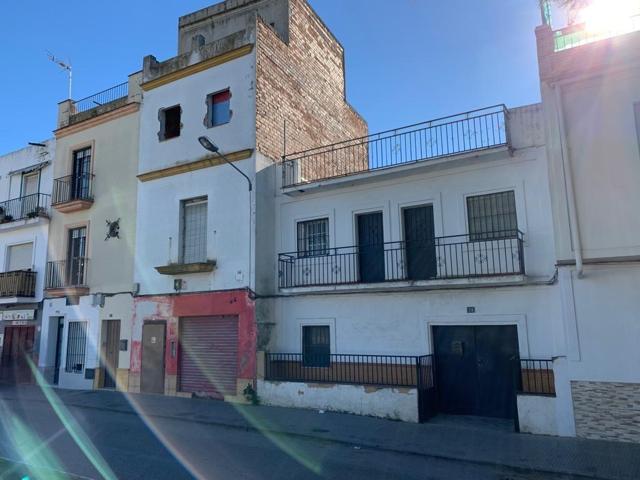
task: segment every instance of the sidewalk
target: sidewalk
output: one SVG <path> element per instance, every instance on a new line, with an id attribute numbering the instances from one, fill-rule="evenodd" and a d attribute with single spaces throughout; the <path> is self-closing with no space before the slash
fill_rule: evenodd
<path id="1" fill-rule="evenodd" d="M 586 478 L 640 480 L 640 445 L 635 444 L 519 434 L 501 428 L 483 425 L 479 422 L 449 421 L 434 421 L 423 424 L 413 424 L 342 414 L 262 406 L 240 406 L 218 401 L 135 394 L 125 394 L 108 391 L 76 391 L 55 389 L 55 393 L 68 406 L 135 414 L 135 410 L 151 419 L 160 417 L 247 430 L 256 429 L 268 434 L 285 434 L 289 436 L 299 436 L 367 448 L 482 464 L 503 465 L 523 470 L 576 475 Z M 46 401 L 39 389 L 33 386 L 0 387 L 0 398 L 10 401 L 18 400 L 22 403 Z"/>

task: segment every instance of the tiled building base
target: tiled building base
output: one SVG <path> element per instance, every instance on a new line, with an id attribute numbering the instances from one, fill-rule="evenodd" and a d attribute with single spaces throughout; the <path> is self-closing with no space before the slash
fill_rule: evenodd
<path id="1" fill-rule="evenodd" d="M 610 440 L 640 443 L 640 384 L 636 383 L 593 382 L 583 381 L 572 381 L 571 385 L 577 436 L 585 438 Z"/>

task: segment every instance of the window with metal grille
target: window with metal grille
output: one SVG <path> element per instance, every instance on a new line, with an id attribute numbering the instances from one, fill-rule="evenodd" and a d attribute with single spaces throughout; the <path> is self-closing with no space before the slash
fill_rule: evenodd
<path id="1" fill-rule="evenodd" d="M 180 262 L 185 264 L 205 262 L 207 259 L 207 197 L 203 197 L 182 201 L 182 209 L 181 249 Z"/>
<path id="2" fill-rule="evenodd" d="M 329 254 L 329 235 L 328 228 L 329 222 L 326 218 L 297 222 L 297 244 L 298 254 L 300 257 L 321 256 Z"/>
<path id="3" fill-rule="evenodd" d="M 330 364 L 330 326 L 303 326 L 303 363 L 305 366 L 326 367 Z"/>
<path id="4" fill-rule="evenodd" d="M 85 365 L 86 339 L 87 339 L 86 331 L 87 327 L 87 322 L 81 321 L 75 321 L 68 324 L 68 333 L 66 353 L 66 360 L 65 371 L 68 373 L 82 373 L 84 369 Z"/>
<path id="5" fill-rule="evenodd" d="M 228 89 L 208 95 L 207 100 L 207 106 L 208 110 L 207 115 L 207 127 L 213 127 L 224 124 L 229 122 L 231 118 L 230 102 L 231 96 L 230 90 Z"/>
<path id="6" fill-rule="evenodd" d="M 495 193 L 467 197 L 467 209 L 469 233 L 470 241 L 492 240 L 496 239 L 511 238 L 516 236 L 518 227 L 517 220 L 515 198 L 514 190 Z"/>
<path id="7" fill-rule="evenodd" d="M 170 107 L 160 110 L 159 118 L 161 126 L 159 136 L 160 141 L 166 140 L 180 136 L 181 124 L 181 109 L 180 105 Z"/>

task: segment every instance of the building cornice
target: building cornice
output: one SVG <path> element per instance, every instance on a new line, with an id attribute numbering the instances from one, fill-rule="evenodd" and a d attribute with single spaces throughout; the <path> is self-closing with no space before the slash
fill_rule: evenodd
<path id="1" fill-rule="evenodd" d="M 141 182 L 145 182 L 189 172 L 202 169 L 216 166 L 227 163 L 218 156 L 208 156 L 194 161 L 184 163 L 161 169 L 150 171 L 136 175 Z M 250 158 L 254 149 L 245 149 L 224 155 L 229 161 L 234 162 Z"/>
<path id="2" fill-rule="evenodd" d="M 243 46 L 208 59 L 172 72 L 141 84 L 141 87 L 145 92 L 203 71 L 216 66 L 223 64 L 251 53 L 253 49 L 253 44 L 249 44 Z"/>
<path id="3" fill-rule="evenodd" d="M 122 107 L 117 109 L 72 125 L 60 128 L 54 131 L 55 138 L 57 139 L 106 123 L 138 111 L 140 108 L 140 103 L 129 103 Z"/>

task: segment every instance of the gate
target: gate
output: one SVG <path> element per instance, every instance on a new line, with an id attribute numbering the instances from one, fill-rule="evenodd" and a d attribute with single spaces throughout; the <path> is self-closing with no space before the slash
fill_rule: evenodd
<path id="1" fill-rule="evenodd" d="M 419 422 L 425 422 L 437 414 L 437 402 L 434 359 L 433 355 L 416 356 L 416 370 L 418 398 L 418 412 Z"/>

